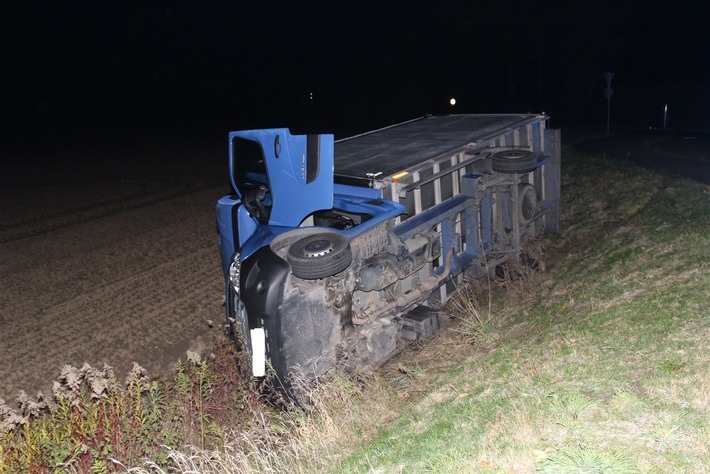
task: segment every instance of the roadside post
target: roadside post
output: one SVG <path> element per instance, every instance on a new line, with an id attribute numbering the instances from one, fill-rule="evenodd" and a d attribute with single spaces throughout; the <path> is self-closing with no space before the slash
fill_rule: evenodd
<path id="1" fill-rule="evenodd" d="M 607 84 L 605 91 L 605 95 L 607 99 L 607 123 L 606 130 L 608 134 L 610 131 L 610 102 L 613 95 L 613 90 L 611 87 L 611 83 L 613 79 L 615 74 L 612 72 L 605 72 L 604 77 Z"/>
<path id="2" fill-rule="evenodd" d="M 663 121 L 663 128 L 666 129 L 668 124 L 668 105 L 667 102 L 664 106 Z"/>

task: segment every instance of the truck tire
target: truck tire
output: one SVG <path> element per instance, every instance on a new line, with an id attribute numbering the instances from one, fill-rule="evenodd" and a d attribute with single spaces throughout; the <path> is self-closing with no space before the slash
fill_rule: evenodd
<path id="1" fill-rule="evenodd" d="M 531 151 L 525 150 L 505 150 L 497 152 L 492 155 L 492 167 L 494 171 L 504 173 L 526 173 L 534 170 L 537 166 L 537 158 Z"/>
<path id="2" fill-rule="evenodd" d="M 349 242 L 346 237 L 336 232 L 322 232 L 303 237 L 290 246 L 287 253 L 287 261 L 291 265 L 293 274 L 300 278 L 312 280 L 334 275 L 346 269 L 352 261 L 352 252 Z"/>
<path id="3" fill-rule="evenodd" d="M 517 212 L 519 223 L 523 225 L 527 225 L 533 221 L 534 216 L 537 205 L 537 194 L 533 185 L 526 183 L 522 183 L 518 185 L 518 199 Z"/>

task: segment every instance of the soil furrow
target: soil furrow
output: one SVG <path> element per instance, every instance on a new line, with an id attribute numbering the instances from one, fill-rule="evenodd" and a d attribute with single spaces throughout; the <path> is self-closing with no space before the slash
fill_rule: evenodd
<path id="1" fill-rule="evenodd" d="M 179 185 L 177 191 L 168 191 L 158 186 L 156 196 L 142 198 L 141 207 L 122 207 L 85 210 L 61 218 L 73 225 L 50 230 L 45 227 L 37 235 L 0 244 L 0 399 L 13 400 L 20 389 L 32 394 L 38 390 L 48 390 L 64 364 L 81 365 L 85 362 L 99 367 L 106 363 L 114 367 L 118 376 L 122 378 L 135 360 L 153 374 L 166 373 L 172 364 L 189 349 L 203 352 L 211 350 L 212 331 L 223 328 L 222 281 L 214 222 L 214 204 L 224 188 L 191 189 L 187 194 Z M 82 218 L 83 211 L 93 215 L 91 219 Z"/>

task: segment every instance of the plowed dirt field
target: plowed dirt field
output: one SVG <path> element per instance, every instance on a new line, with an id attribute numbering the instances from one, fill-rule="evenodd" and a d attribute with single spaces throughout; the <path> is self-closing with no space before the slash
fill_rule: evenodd
<path id="1" fill-rule="evenodd" d="M 109 364 L 121 380 L 135 361 L 154 375 L 165 373 L 188 349 L 206 354 L 212 349 L 213 332 L 224 330 L 223 286 L 215 227 L 214 204 L 226 190 L 226 179 L 186 174 L 160 175 L 129 179 L 108 177 L 77 180 L 60 179 L 55 182 L 4 186 L 0 190 L 0 397 L 12 404 L 19 389 L 33 396 L 39 390 L 48 391 L 65 363 L 79 367 L 85 363 L 98 367 Z"/>

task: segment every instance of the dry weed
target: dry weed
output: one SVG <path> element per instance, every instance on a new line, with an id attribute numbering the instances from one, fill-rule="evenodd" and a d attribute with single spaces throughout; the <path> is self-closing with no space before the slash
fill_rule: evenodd
<path id="1" fill-rule="evenodd" d="M 469 345 L 475 344 L 492 331 L 492 321 L 493 319 L 490 300 L 491 294 L 488 289 L 482 290 L 471 282 L 465 282 L 455 298 L 450 301 L 447 306 L 447 310 L 457 318 L 458 322 L 455 330 L 460 336 L 460 342 Z M 486 305 L 482 310 L 481 305 L 481 300 L 486 301 Z"/>
<path id="2" fill-rule="evenodd" d="M 308 403 L 300 408 L 292 404 L 289 409 L 270 412 L 256 411 L 249 428 L 228 432 L 222 448 L 207 450 L 192 446 L 187 446 L 179 450 L 167 446 L 163 447 L 169 462 L 169 469 L 154 462 L 148 462 L 143 466 L 133 467 L 128 471 L 140 474 L 173 472 L 212 473 L 273 473 L 290 472 L 297 473 L 320 472 L 337 464 L 347 453 L 342 447 L 354 448 L 365 442 L 386 420 L 373 417 L 374 413 L 381 417 L 391 412 L 388 405 L 393 398 L 391 393 L 382 393 L 388 389 L 377 376 L 351 377 L 338 372 L 316 385 L 308 384 Z"/>
<path id="3" fill-rule="evenodd" d="M 470 345 L 475 343 L 494 342 L 498 336 L 499 329 L 510 316 L 525 311 L 537 295 L 540 280 L 539 275 L 545 271 L 546 248 L 544 241 L 532 241 L 522 250 L 519 258 L 505 263 L 496 269 L 496 281 L 465 281 L 455 296 L 447 305 L 446 311 L 458 318 L 458 324 L 455 330 L 459 334 L 461 343 Z M 503 288 L 504 294 L 496 294 L 496 288 Z"/>
<path id="4" fill-rule="evenodd" d="M 545 272 L 546 250 L 542 241 L 533 241 L 526 246 L 520 253 L 519 257 L 515 260 L 510 260 L 496 269 L 496 283 L 504 288 L 509 293 L 506 298 L 507 302 L 511 300 L 510 295 L 526 306 L 530 304 L 536 295 L 536 291 L 538 281 L 535 277 L 542 272 Z"/>

